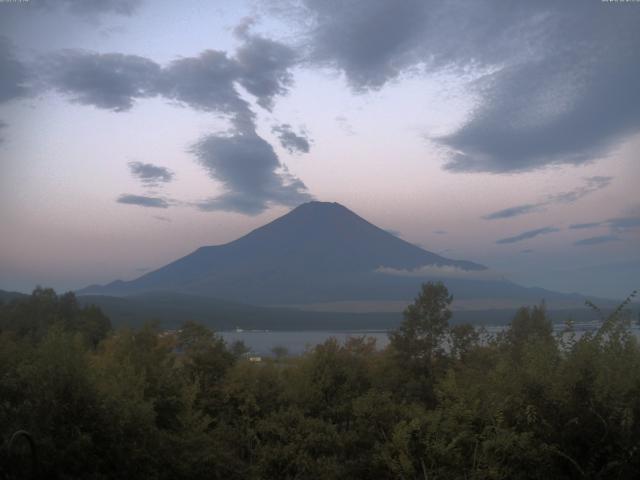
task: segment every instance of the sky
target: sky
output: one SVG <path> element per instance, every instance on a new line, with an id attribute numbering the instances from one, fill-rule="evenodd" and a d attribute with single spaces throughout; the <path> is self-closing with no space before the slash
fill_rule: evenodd
<path id="1" fill-rule="evenodd" d="M 311 200 L 337 202 L 406 240 L 443 256 L 482 263 L 520 284 L 621 299 L 640 285 L 640 87 L 640 1 L 548 1 L 322 0 L 222 1 L 108 0 L 31 0 L 0 3 L 0 289 L 29 291 L 38 284 L 65 290 L 120 279 L 133 279 L 203 246 L 227 243 Z"/>

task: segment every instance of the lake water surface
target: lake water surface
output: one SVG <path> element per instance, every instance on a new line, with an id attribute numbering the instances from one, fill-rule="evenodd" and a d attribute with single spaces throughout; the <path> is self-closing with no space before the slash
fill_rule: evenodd
<path id="1" fill-rule="evenodd" d="M 299 355 L 332 337 L 343 343 L 350 337 L 374 337 L 378 348 L 384 348 L 389 342 L 387 331 L 373 330 L 361 330 L 357 331 L 224 331 L 218 333 L 229 343 L 242 340 L 252 352 L 261 356 L 271 356 L 274 347 L 285 347 L 290 355 Z M 578 324 L 574 326 L 577 338 L 586 332 L 595 330 L 599 324 Z M 484 328 L 488 334 L 496 334 L 503 330 L 506 326 L 489 326 Z M 634 326 L 632 330 L 636 336 L 640 337 L 640 327 Z M 560 332 L 565 325 L 554 325 L 556 332 Z"/>
<path id="2" fill-rule="evenodd" d="M 291 355 L 299 355 L 332 337 L 343 343 L 350 337 L 360 337 L 365 336 L 375 338 L 378 348 L 384 348 L 388 343 L 388 336 L 386 331 L 244 331 L 240 332 L 233 331 L 219 332 L 228 344 L 239 340 L 244 342 L 254 353 L 264 356 L 272 355 L 272 349 L 276 347 L 285 347 Z"/>

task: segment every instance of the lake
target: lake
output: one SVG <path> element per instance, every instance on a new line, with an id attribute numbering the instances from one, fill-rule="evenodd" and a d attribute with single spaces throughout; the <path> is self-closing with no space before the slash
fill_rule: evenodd
<path id="1" fill-rule="evenodd" d="M 350 337 L 360 337 L 365 336 L 375 338 L 377 347 L 384 348 L 389 342 L 387 331 L 376 330 L 326 331 L 223 331 L 218 333 L 230 344 L 236 341 L 243 341 L 252 352 L 261 356 L 271 356 L 273 347 L 285 347 L 291 355 L 299 355 L 332 337 L 336 338 L 341 344 Z M 574 328 L 578 338 L 586 332 L 595 330 L 599 324 L 592 323 L 576 324 Z M 484 327 L 488 334 L 496 334 L 503 330 L 505 325 Z M 633 325 L 632 330 L 636 336 L 640 337 L 640 327 Z M 555 324 L 554 328 L 556 332 L 560 332 L 565 326 L 561 324 Z"/>
<path id="2" fill-rule="evenodd" d="M 271 356 L 273 347 L 285 347 L 291 355 L 298 355 L 303 353 L 308 349 L 324 342 L 333 336 L 342 344 L 348 337 L 360 337 L 365 336 L 375 338 L 378 348 L 384 348 L 388 343 L 387 331 L 377 331 L 245 331 L 239 332 L 235 331 L 217 332 L 230 344 L 239 340 L 244 342 L 254 353 L 263 356 Z"/>

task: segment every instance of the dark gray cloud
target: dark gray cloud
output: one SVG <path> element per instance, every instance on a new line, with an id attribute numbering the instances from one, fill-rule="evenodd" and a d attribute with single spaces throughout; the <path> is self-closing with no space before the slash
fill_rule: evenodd
<path id="1" fill-rule="evenodd" d="M 448 232 L 444 230 L 434 230 L 432 233 L 439 235 L 446 235 Z"/>
<path id="2" fill-rule="evenodd" d="M 586 229 L 604 226 L 608 226 L 612 232 L 621 233 L 631 230 L 638 229 L 640 228 L 640 217 L 631 216 L 629 217 L 621 217 L 613 218 L 597 222 L 593 222 L 570 225 L 569 229 Z"/>
<path id="3" fill-rule="evenodd" d="M 640 73 L 640 10 L 635 5 L 610 2 L 569 0 L 560 2 L 505 2 L 498 0 L 477 0 L 473 2 L 412 0 L 397 2 L 382 0 L 356 0 L 348 2 L 337 0 L 292 0 L 286 15 L 296 12 L 307 41 L 308 59 L 313 63 L 332 66 L 342 72 L 355 90 L 378 88 L 403 75 L 438 71 L 473 73 L 475 79 L 471 86 L 478 102 L 465 124 L 450 134 L 433 139 L 450 150 L 450 157 L 444 168 L 456 172 L 490 172 L 497 173 L 526 171 L 554 164 L 582 164 L 606 155 L 616 143 L 640 130 L 640 90 L 636 87 Z"/>
<path id="4" fill-rule="evenodd" d="M 496 65 L 523 55 L 522 45 L 538 39 L 547 19 L 534 16 L 542 7 L 533 6 L 528 2 L 500 2 L 496 0 L 477 0 L 471 3 L 439 0 L 406 0 L 399 2 L 384 0 L 354 0 L 347 2 L 339 0 L 283 0 L 287 18 L 297 19 L 306 37 L 307 61 L 331 66 L 343 72 L 351 86 L 356 90 L 378 88 L 404 74 L 444 68 L 463 70 L 473 66 Z"/>
<path id="5" fill-rule="evenodd" d="M 587 229 L 597 227 L 603 225 L 603 222 L 593 222 L 589 223 L 573 224 L 568 227 L 571 229 Z"/>
<path id="6" fill-rule="evenodd" d="M 236 130 L 253 130 L 254 116 L 249 105 L 238 93 L 236 84 L 241 85 L 257 98 L 258 104 L 267 109 L 271 108 L 274 96 L 285 94 L 292 80 L 290 70 L 296 58 L 292 49 L 286 45 L 246 32 L 242 35 L 243 43 L 233 57 L 219 50 L 207 50 L 196 56 L 177 59 L 164 68 L 151 60 L 140 56 L 115 53 L 102 54 L 76 50 L 69 50 L 55 55 L 47 61 L 45 81 L 48 85 L 69 96 L 76 102 L 116 111 L 129 110 L 136 99 L 159 95 L 199 110 L 227 115 L 234 121 Z"/>
<path id="7" fill-rule="evenodd" d="M 620 241 L 620 238 L 614 235 L 601 235 L 603 236 L 598 236 L 587 238 L 574 242 L 574 246 L 586 246 L 595 245 L 612 242 L 616 241 Z"/>
<path id="8" fill-rule="evenodd" d="M 45 80 L 49 85 L 62 93 L 69 95 L 73 102 L 115 111 L 126 111 L 132 107 L 136 99 L 153 96 L 158 93 L 157 85 L 161 69 L 159 65 L 144 57 L 114 53 L 102 54 L 76 50 L 68 50 L 55 55 L 47 62 Z"/>
<path id="9" fill-rule="evenodd" d="M 397 77 L 403 69 L 415 63 L 419 56 L 415 54 L 416 46 L 422 39 L 429 15 L 429 7 L 426 2 L 419 0 L 410 0 L 399 2 L 392 2 L 381 0 L 367 0 L 348 2 L 336 0 L 307 0 L 302 2 L 300 16 L 305 23 L 312 22 L 309 40 L 310 58 L 313 62 L 332 66 L 344 72 L 351 86 L 357 90 L 382 87 L 389 79 Z"/>
<path id="10" fill-rule="evenodd" d="M 291 153 L 308 153 L 310 150 L 310 142 L 305 133 L 304 132 L 296 133 L 293 131 L 291 125 L 285 123 L 278 125 L 272 127 L 272 132 L 276 134 L 278 137 L 282 146 Z"/>
<path id="11" fill-rule="evenodd" d="M 124 204 L 134 205 L 151 208 L 160 208 L 165 209 L 170 206 L 170 202 L 166 199 L 159 197 L 143 196 L 139 195 L 127 194 L 123 194 L 118 197 L 117 202 Z"/>
<path id="12" fill-rule="evenodd" d="M 496 243 L 499 244 L 509 244 L 518 242 L 536 237 L 542 235 L 544 235 L 560 231 L 558 228 L 552 227 L 545 227 L 543 228 L 526 231 L 518 235 L 497 240 Z"/>
<path id="13" fill-rule="evenodd" d="M 0 104 L 18 98 L 26 96 L 29 92 L 28 84 L 29 80 L 29 76 L 27 67 L 15 57 L 14 46 L 10 40 L 5 37 L 0 35 Z"/>
<path id="14" fill-rule="evenodd" d="M 249 33 L 249 23 L 236 31 L 243 43 L 233 57 L 222 51 L 207 50 L 196 56 L 177 59 L 163 68 L 151 60 L 139 56 L 116 54 L 101 54 L 79 51 L 67 51 L 54 56 L 48 63 L 46 80 L 50 86 L 71 97 L 72 101 L 115 111 L 129 110 L 137 99 L 157 95 L 195 109 L 225 116 L 231 121 L 231 127 L 227 133 L 209 135 L 197 142 L 192 151 L 211 177 L 221 182 L 227 191 L 220 196 L 197 204 L 202 210 L 224 210 L 252 214 L 260 213 L 271 204 L 296 205 L 312 198 L 302 181 L 289 173 L 276 155 L 271 145 L 256 133 L 255 116 L 250 105 L 238 92 L 238 84 L 255 97 L 258 104 L 268 110 L 272 108 L 274 96 L 286 94 L 292 79 L 290 71 L 296 60 L 294 52 L 289 46 Z M 131 165 L 132 173 L 150 186 L 172 179 L 169 171 L 153 165 L 135 162 Z M 119 197 L 118 202 L 150 207 L 167 208 L 170 204 L 163 198 L 129 195 Z M 309 151 L 308 139 L 282 128 L 280 137 L 287 148 Z"/>
<path id="15" fill-rule="evenodd" d="M 222 51 L 208 50 L 195 57 L 181 58 L 171 63 L 165 70 L 159 83 L 159 91 L 168 98 L 174 99 L 200 110 L 222 113 L 231 116 L 235 129 L 242 131 L 253 131 L 254 115 L 249 105 L 239 94 L 236 88 L 236 83 L 242 86 L 251 94 L 255 96 L 259 105 L 268 110 L 272 109 L 274 96 L 285 94 L 292 82 L 290 68 L 295 64 L 295 53 L 290 47 L 260 36 L 250 34 L 246 23 L 243 28 L 236 29 L 237 35 L 243 42 L 233 57 Z"/>
<path id="16" fill-rule="evenodd" d="M 1 145 L 4 141 L 4 137 L 2 133 L 2 132 L 7 126 L 7 124 L 1 120 L 0 121 L 0 143 Z"/>
<path id="17" fill-rule="evenodd" d="M 455 152 L 445 167 L 452 171 L 479 171 L 496 173 L 526 171 L 554 164 L 583 164 L 605 156 L 618 141 L 640 130 L 640 110 L 635 107 L 640 101 L 640 93 L 636 87 L 640 69 L 640 38 L 637 27 L 640 17 L 640 9 L 617 8 L 604 2 L 527 2 L 540 8 L 537 14 L 548 19 L 538 43 L 531 46 L 532 57 L 511 62 L 479 82 L 477 92 L 482 101 L 465 125 L 450 135 L 440 138 L 439 142 Z"/>
<path id="18" fill-rule="evenodd" d="M 159 89 L 163 95 L 170 99 L 176 100 L 198 110 L 220 113 L 235 116 L 239 115 L 253 117 L 247 102 L 241 98 L 236 89 L 234 83 L 239 79 L 239 67 L 236 61 L 228 56 L 226 52 L 214 50 L 206 50 L 196 57 L 181 58 L 170 63 L 163 73 L 159 83 Z"/>
<path id="19" fill-rule="evenodd" d="M 172 181 L 174 177 L 174 173 L 165 167 L 154 165 L 149 163 L 145 163 L 137 161 L 132 161 L 127 164 L 133 176 L 138 179 L 147 186 L 156 186 L 162 183 L 167 183 Z"/>
<path id="20" fill-rule="evenodd" d="M 622 232 L 626 231 L 640 228 L 640 217 L 620 217 L 607 220 L 606 222 L 612 230 L 618 232 Z"/>
<path id="21" fill-rule="evenodd" d="M 571 191 L 560 193 L 561 194 L 550 195 L 546 203 L 573 203 L 581 199 L 590 194 L 606 187 L 611 183 L 613 177 L 597 176 L 585 178 L 586 184 Z"/>
<path id="22" fill-rule="evenodd" d="M 536 212 L 544 211 L 546 206 L 557 204 L 568 204 L 576 202 L 588 195 L 606 187 L 611 183 L 613 177 L 595 176 L 585 178 L 585 184 L 573 190 L 547 196 L 545 200 L 532 204 L 525 204 L 507 208 L 489 214 L 482 217 L 483 219 L 490 220 L 510 218 Z"/>
<path id="23" fill-rule="evenodd" d="M 489 220 L 510 218 L 530 213 L 537 212 L 543 210 L 544 203 L 540 203 L 536 204 L 527 204 L 511 207 L 491 213 L 482 217 L 484 219 Z"/>
<path id="24" fill-rule="evenodd" d="M 232 135 L 210 135 L 203 138 L 193 147 L 193 152 L 212 178 L 221 182 L 227 191 L 218 197 L 200 203 L 199 207 L 204 210 L 218 210 L 233 211 L 251 215 L 259 214 L 267 208 L 269 203 L 294 206 L 311 199 L 304 184 L 300 180 L 288 173 L 280 162 L 271 145 L 255 133 L 236 133 Z"/>
<path id="25" fill-rule="evenodd" d="M 534 252 L 534 250 L 530 249 L 525 249 L 520 251 L 521 254 L 529 254 Z"/>
<path id="26" fill-rule="evenodd" d="M 285 94 L 293 81 L 290 69 L 295 64 L 297 56 L 292 48 L 284 44 L 256 35 L 251 35 L 245 25 L 235 30 L 236 34 L 243 40 L 243 44 L 237 51 L 235 57 L 238 66 L 239 76 L 238 82 L 250 93 L 256 96 L 258 104 L 263 108 L 271 110 L 273 106 L 273 100 L 275 96 Z"/>
<path id="27" fill-rule="evenodd" d="M 249 105 L 238 93 L 235 86 L 236 82 L 256 97 L 259 105 L 266 109 L 271 109 L 274 96 L 286 93 L 291 79 L 288 70 L 294 62 L 293 51 L 285 46 L 258 36 L 249 35 L 246 25 L 235 32 L 245 42 L 233 58 L 221 52 L 208 51 L 196 59 L 182 59 L 172 63 L 167 70 L 169 89 L 165 79 L 161 88 L 165 94 L 198 109 L 223 113 L 230 116 L 233 125 L 228 133 L 205 136 L 193 146 L 192 151 L 212 178 L 222 183 L 227 192 L 201 202 L 197 206 L 204 211 L 222 210 L 254 215 L 261 213 L 271 204 L 294 206 L 312 198 L 302 181 L 288 172 L 277 156 L 271 145 L 256 133 L 255 116 Z"/>

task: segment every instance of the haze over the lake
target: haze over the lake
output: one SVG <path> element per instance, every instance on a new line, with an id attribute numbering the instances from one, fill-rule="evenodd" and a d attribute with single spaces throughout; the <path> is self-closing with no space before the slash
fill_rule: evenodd
<path id="1" fill-rule="evenodd" d="M 286 0 L 269 1 L 33 0 L 0 3 L 0 289 L 30 291 L 37 283 L 61 290 L 139 276 L 203 246 L 229 242 L 311 199 L 341 203 L 368 220 L 421 247 L 447 257 L 482 263 L 522 284 L 602 296 L 623 297 L 639 286 L 640 272 L 640 2 L 578 1 L 478 1 Z"/>

